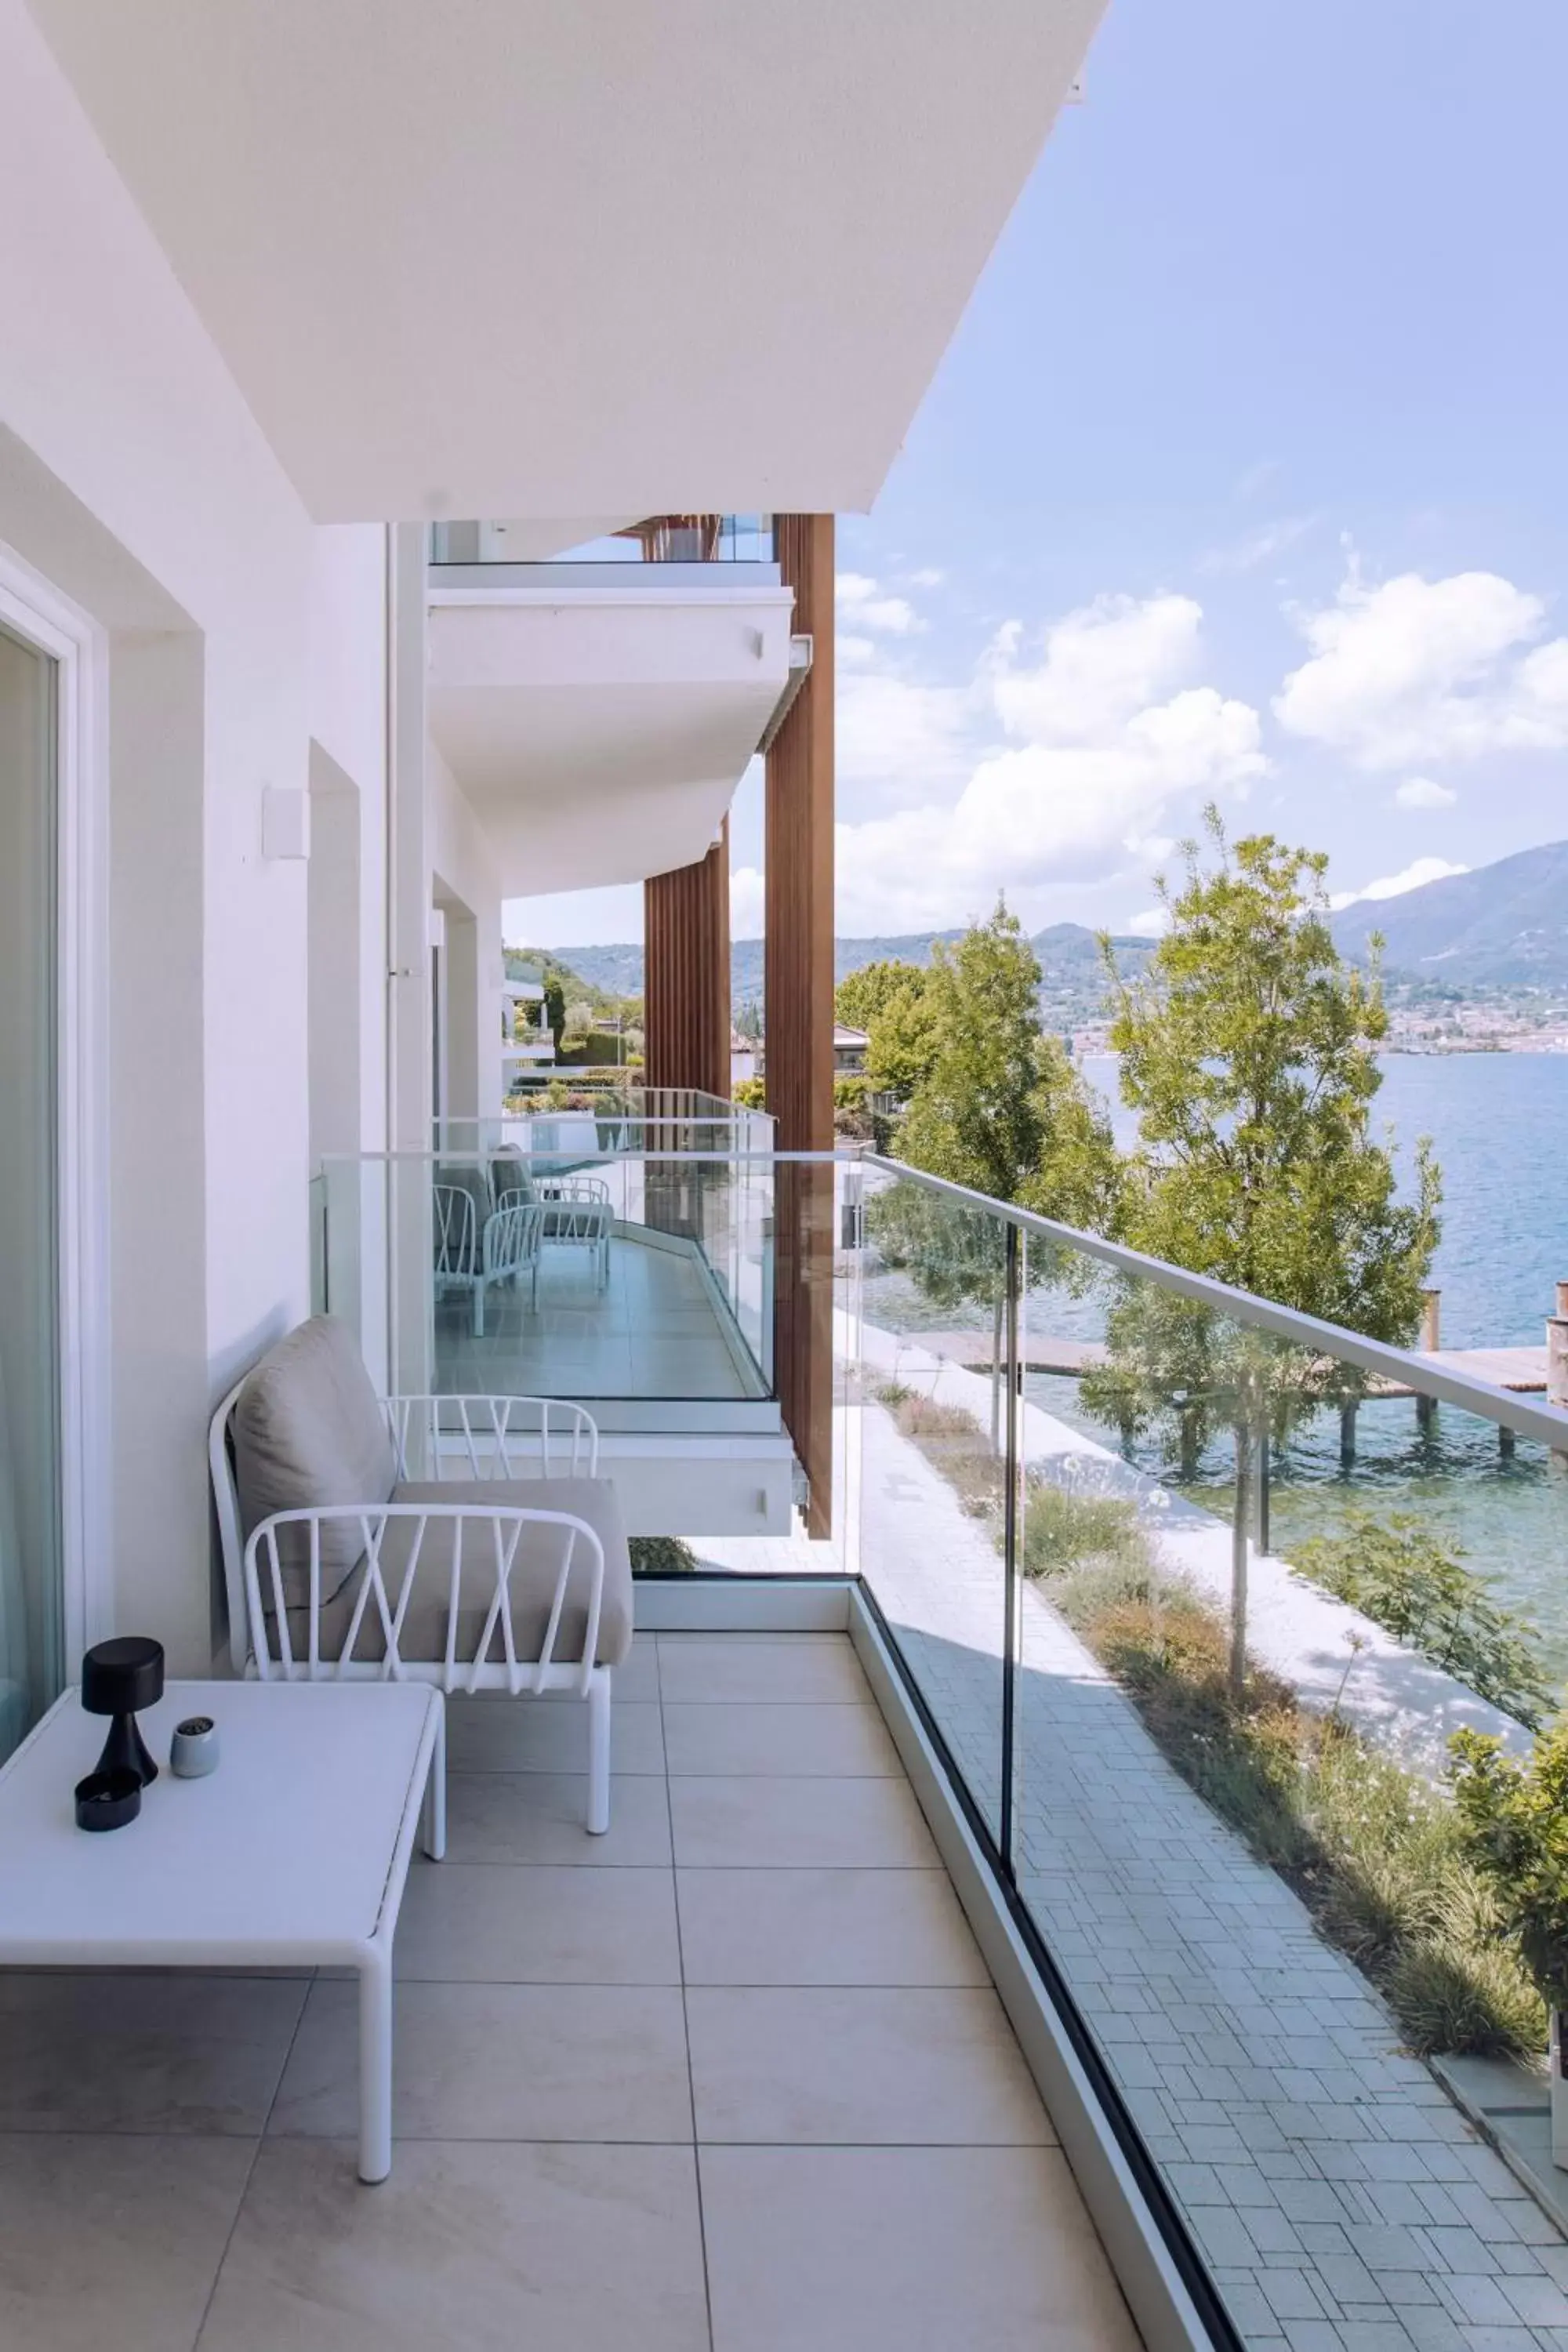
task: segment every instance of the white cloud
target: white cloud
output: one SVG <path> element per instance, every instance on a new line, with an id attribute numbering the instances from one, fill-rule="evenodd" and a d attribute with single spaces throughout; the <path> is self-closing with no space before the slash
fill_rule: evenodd
<path id="1" fill-rule="evenodd" d="M 1374 771 L 1479 756 L 1502 750 L 1548 750 L 1568 748 L 1568 637 L 1538 644 L 1546 620 L 1542 600 L 1496 574 L 1473 571 L 1430 582 L 1412 572 L 1368 588 L 1353 567 L 1332 605 L 1296 615 L 1310 656 L 1287 677 L 1272 707 L 1287 730 L 1343 751 L 1363 770 Z"/>
<path id="2" fill-rule="evenodd" d="M 916 733 L 926 714 L 910 697 L 948 695 L 928 713 L 937 723 L 936 754 L 950 762 L 960 748 L 999 724 L 1005 741 L 967 760 L 967 780 L 954 801 L 932 799 L 838 826 L 838 920 L 844 929 L 912 929 L 984 912 L 1001 886 L 1025 915 L 1042 889 L 1108 877 L 1132 855 L 1145 860 L 1164 845 L 1161 824 L 1171 801 L 1227 791 L 1239 796 L 1266 768 L 1256 710 L 1192 679 L 1200 659 L 1201 609 L 1192 599 L 1164 594 L 1145 600 L 1107 596 L 1050 625 L 1030 660 L 1018 622 L 998 632 L 967 689 L 945 690 L 868 677 L 858 683 L 898 688 L 891 707 Z M 858 727 L 872 719 L 868 698 L 855 712 Z"/>
<path id="3" fill-rule="evenodd" d="M 863 667 L 875 658 L 877 649 L 875 641 L 868 635 L 835 631 L 835 656 L 839 665 L 849 667 Z"/>
<path id="4" fill-rule="evenodd" d="M 1418 858 L 1396 874 L 1374 880 L 1359 890 L 1332 894 L 1330 904 L 1335 911 L 1356 903 L 1383 900 L 1397 897 L 1429 883 L 1470 870 L 1466 865 L 1453 863 L 1435 855 Z"/>
<path id="5" fill-rule="evenodd" d="M 837 612 L 854 627 L 892 635 L 906 635 L 923 631 L 926 625 L 905 597 L 885 593 L 874 577 L 847 572 L 835 576 Z"/>
<path id="6" fill-rule="evenodd" d="M 1455 789 L 1436 780 L 1424 776 L 1415 776 L 1401 783 L 1394 792 L 1394 798 L 1396 805 L 1408 810 L 1427 811 L 1449 807 L 1457 803 L 1458 795 Z"/>
<path id="7" fill-rule="evenodd" d="M 1124 935 L 1154 939 L 1161 937 L 1169 927 L 1169 913 L 1163 905 L 1157 905 L 1129 917 L 1122 928 Z"/>
<path id="8" fill-rule="evenodd" d="M 764 930 L 764 878 L 762 871 L 753 865 L 731 870 L 730 882 L 731 933 L 734 939 L 753 939 L 763 937 Z"/>
<path id="9" fill-rule="evenodd" d="M 934 567 L 921 567 L 910 575 L 910 584 L 919 588 L 933 588 L 942 584 L 946 575 L 942 570 Z"/>
<path id="10" fill-rule="evenodd" d="M 883 669 L 854 667 L 837 677 L 836 703 L 836 768 L 840 783 L 850 788 L 895 788 L 902 800 L 923 800 L 951 786 L 968 771 L 977 702 L 974 686 L 953 687 L 931 683 Z"/>

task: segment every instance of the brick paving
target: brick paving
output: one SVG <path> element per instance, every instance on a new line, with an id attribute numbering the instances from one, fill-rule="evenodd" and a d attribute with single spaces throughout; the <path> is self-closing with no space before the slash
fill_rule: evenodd
<path id="1" fill-rule="evenodd" d="M 1295 1895 L 1245 1848 L 1162 1759 L 1131 1706 L 1037 1589 L 1026 1585 L 1016 1707 L 1016 1846 L 1019 1884 L 1254 2352 L 1568 2352 L 1568 2244 L 1420 2061 L 1403 2052 L 1391 2015 L 1352 1965 L 1321 1940 Z M 879 1406 L 863 1409 L 859 1563 L 978 1799 L 995 1825 L 999 1807 L 1003 1570 L 988 1537 Z"/>

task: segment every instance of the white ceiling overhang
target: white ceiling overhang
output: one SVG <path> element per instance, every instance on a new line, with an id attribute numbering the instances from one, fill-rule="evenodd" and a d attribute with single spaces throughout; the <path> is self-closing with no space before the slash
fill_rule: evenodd
<path id="1" fill-rule="evenodd" d="M 1104 0 L 29 0 L 94 126 L 302 499 L 318 520 L 737 510 L 862 511 L 870 505 L 1083 57 Z"/>
<path id="2" fill-rule="evenodd" d="M 432 737 L 492 846 L 503 896 L 530 895 L 636 880 L 704 856 L 789 677 L 792 593 L 773 583 L 742 583 L 733 566 L 704 566 L 714 583 L 677 588 L 658 576 L 665 567 L 635 565 L 626 586 L 436 589 L 431 593 L 427 719 Z"/>

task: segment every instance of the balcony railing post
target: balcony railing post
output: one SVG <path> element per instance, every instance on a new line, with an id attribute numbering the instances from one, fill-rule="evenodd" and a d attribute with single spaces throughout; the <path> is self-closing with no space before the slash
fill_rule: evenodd
<path id="1" fill-rule="evenodd" d="M 1016 1876 L 1013 1849 L 1013 1801 L 1016 1664 L 1018 1647 L 1017 1550 L 1020 1446 L 1019 1342 L 1020 1234 L 1010 1220 L 1005 1226 L 1005 1391 L 1004 1528 L 1005 1612 L 1002 1696 L 999 1846 L 1003 1866 L 1010 1880 Z"/>

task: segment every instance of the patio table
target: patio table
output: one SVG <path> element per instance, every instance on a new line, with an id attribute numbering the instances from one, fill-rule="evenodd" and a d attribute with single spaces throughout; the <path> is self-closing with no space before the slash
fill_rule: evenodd
<path id="1" fill-rule="evenodd" d="M 391 2170 L 392 1943 L 422 1801 L 427 1800 L 425 1849 L 437 1860 L 445 1845 L 444 1700 L 431 1685 L 184 1681 L 167 1684 L 163 1699 L 138 1718 L 160 1776 L 143 1790 L 140 1817 L 116 1832 L 85 1833 L 75 1825 L 74 1784 L 94 1768 L 106 1727 L 68 1688 L 0 1770 L 0 1964 L 16 1966 L 218 1968 L 348 1966 L 359 1973 L 360 2179 L 378 2182 Z M 210 1716 L 218 1729 L 220 1761 L 208 1778 L 175 1779 L 167 1767 L 174 1726 L 191 1716 Z"/>

